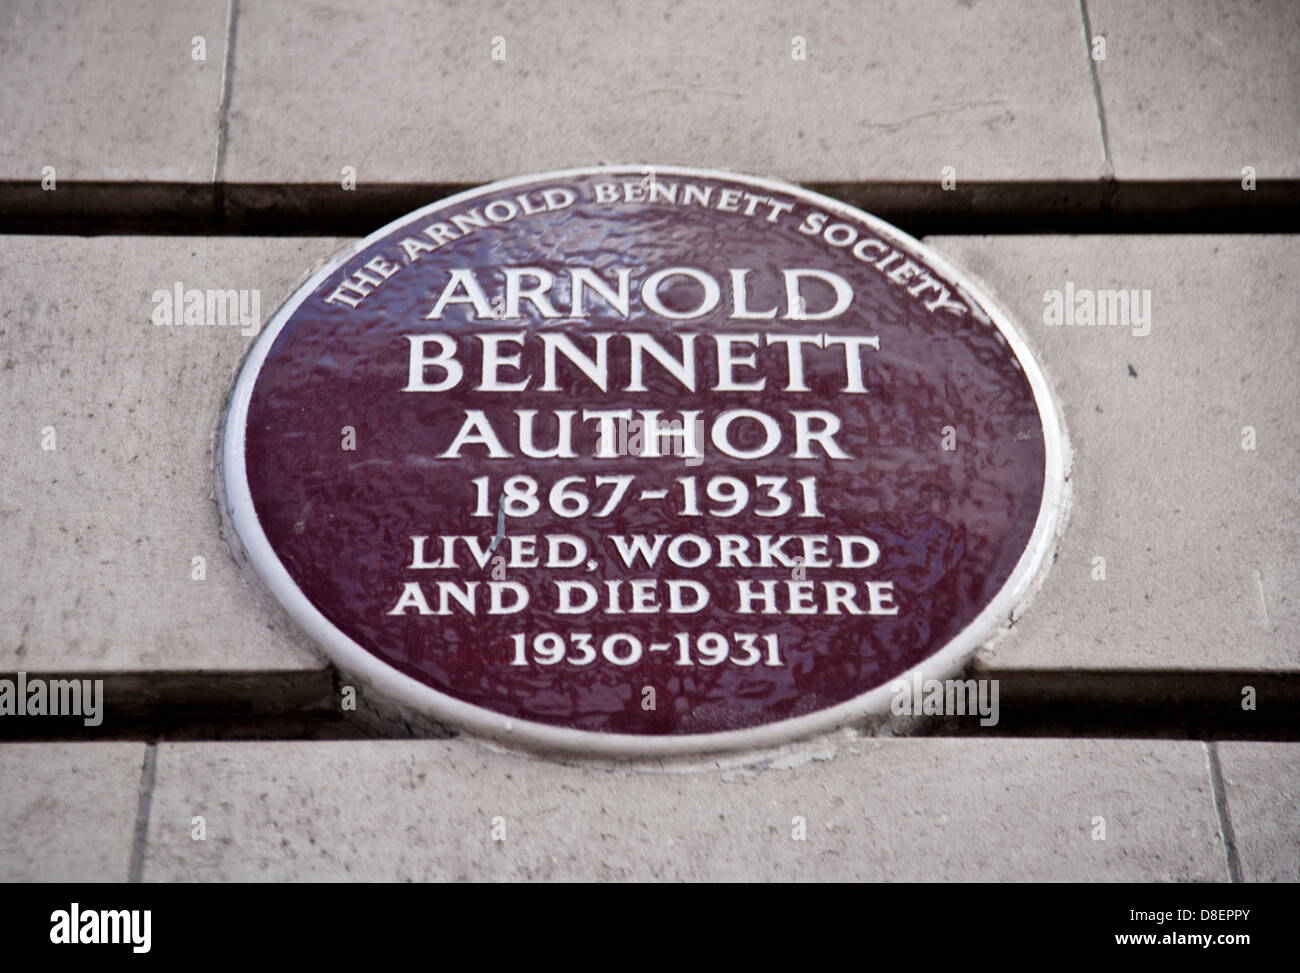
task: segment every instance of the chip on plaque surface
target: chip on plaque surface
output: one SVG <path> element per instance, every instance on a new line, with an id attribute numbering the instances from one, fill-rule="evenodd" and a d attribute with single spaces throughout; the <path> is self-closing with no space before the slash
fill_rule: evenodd
<path id="1" fill-rule="evenodd" d="M 1042 373 L 1009 322 L 968 279 L 911 237 L 852 207 L 792 185 L 711 170 L 630 166 L 567 170 L 502 181 L 440 201 L 400 219 L 330 260 L 277 311 L 248 354 L 229 401 L 218 459 L 223 515 L 259 580 L 344 673 L 407 708 L 484 735 L 545 747 L 631 755 L 763 745 L 888 711 L 898 685 L 953 675 L 1026 596 L 1056 538 L 1064 481 L 1065 435 Z"/>

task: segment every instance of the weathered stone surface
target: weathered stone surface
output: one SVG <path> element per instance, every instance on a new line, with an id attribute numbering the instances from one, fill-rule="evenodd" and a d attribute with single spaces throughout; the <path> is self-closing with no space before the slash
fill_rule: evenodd
<path id="1" fill-rule="evenodd" d="M 1294 516 L 1300 465 L 1300 338 L 1292 282 L 1300 271 L 1300 239 L 1286 236 L 1133 237 L 1068 237 L 936 238 L 929 243 L 983 280 L 1021 327 L 1056 388 L 1074 451 L 1070 523 L 1044 587 L 1009 634 L 978 657 L 985 670 L 1250 670 L 1300 671 L 1300 526 Z M 1045 292 L 1065 289 L 1069 282 L 1077 289 L 1151 291 L 1150 333 L 1140 338 L 1141 327 L 1050 327 L 1044 323 Z"/>
<path id="2" fill-rule="evenodd" d="M 359 185 L 408 181 L 474 184 L 519 173 L 603 162 L 686 163 L 800 180 L 902 180 L 938 184 L 944 166 L 953 166 L 959 180 L 1096 178 L 1103 172 L 1103 154 L 1079 11 L 1069 2 L 1026 6 L 1007 0 L 937 8 L 897 0 L 870 7 L 841 0 L 794 7 L 780 0 L 694 4 L 656 1 L 584 6 L 568 15 L 518 2 L 487 5 L 402 2 L 378 11 L 325 4 L 240 4 L 224 177 L 232 183 L 313 183 L 340 186 L 343 167 L 353 166 Z M 313 51 L 311 58 L 284 57 L 287 46 Z M 322 71 L 340 81 L 321 86 Z"/>
<path id="3" fill-rule="evenodd" d="M 791 749 L 758 762 L 653 771 L 599 766 L 565 766 L 493 751 L 467 741 L 162 745 L 160 750 L 144 880 L 1148 880 L 1224 880 L 1227 872 L 1201 743 L 1108 741 L 912 739 L 865 740 L 840 735 L 808 750 Z M 205 818 L 206 841 L 192 840 L 195 815 Z M 1106 838 L 1095 838 L 1102 817 Z"/>
<path id="4" fill-rule="evenodd" d="M 1300 81 L 1296 69 L 1296 52 L 1300 47 L 1300 6 L 1290 3 L 1219 4 L 1211 0 L 1170 1 L 1136 4 L 1118 0 L 1086 0 L 1093 36 L 1105 39 L 1105 60 L 1096 61 L 1115 175 L 1121 179 L 1243 179 L 1243 167 L 1253 166 L 1258 181 L 1300 177 Z"/>
<path id="5" fill-rule="evenodd" d="M 0 180 L 41 182 L 45 166 L 54 166 L 56 182 L 93 181 L 212 183 L 218 147 L 218 128 L 229 4 L 226 0 L 178 0 L 161 5 L 141 5 L 125 0 L 104 0 L 89 4 L 56 0 L 14 0 L 0 10 L 0 87 L 6 94 L 0 110 Z M 201 37 L 203 60 L 195 60 Z M 58 187 L 50 195 L 52 203 L 58 201 Z"/>
<path id="6" fill-rule="evenodd" d="M 144 745 L 135 743 L 0 744 L 0 836 L 0 882 L 89 881 L 125 882 L 128 878 L 135 833 Z"/>
<path id="7" fill-rule="evenodd" d="M 1247 881 L 1300 882 L 1300 743 L 1282 743 L 1224 742 L 1217 744 L 1228 810 L 1235 838 L 1242 879 Z"/>
<path id="8" fill-rule="evenodd" d="M 254 597 L 220 532 L 210 451 L 225 397 L 250 338 L 238 325 L 159 326 L 152 323 L 155 291 L 172 292 L 177 281 L 189 289 L 240 289 L 259 292 L 258 327 L 310 268 L 339 245 L 335 240 L 0 237 L 0 289 L 10 297 L 0 309 L 0 447 L 6 459 L 0 494 L 0 540 L 8 553 L 0 562 L 0 672 L 140 672 L 320 671 L 324 665 L 291 641 Z"/>

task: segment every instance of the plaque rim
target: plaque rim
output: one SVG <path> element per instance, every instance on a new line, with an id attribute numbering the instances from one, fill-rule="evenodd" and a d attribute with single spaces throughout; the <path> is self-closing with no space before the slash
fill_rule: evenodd
<path id="1" fill-rule="evenodd" d="M 372 687 L 388 701 L 438 723 L 500 742 L 535 750 L 612 758 L 661 757 L 766 748 L 841 729 L 860 719 L 888 718 L 895 685 L 915 679 L 945 679 L 955 675 L 982 645 L 1000 632 L 1047 575 L 1068 504 L 1067 477 L 1070 455 L 1063 413 L 1044 371 L 1023 336 L 983 284 L 914 237 L 882 219 L 842 201 L 784 181 L 723 170 L 674 165 L 616 164 L 577 167 L 529 173 L 479 185 L 410 211 L 335 252 L 298 284 L 265 324 L 241 361 L 218 426 L 214 450 L 215 478 L 223 531 L 247 575 L 248 569 L 307 638 L 311 647 L 344 674 Z M 927 658 L 875 688 L 825 709 L 748 728 L 700 734 L 644 735 L 581 730 L 510 717 L 464 701 L 426 685 L 379 659 L 330 622 L 295 583 L 262 530 L 249 489 L 244 451 L 248 408 L 253 390 L 271 348 L 284 326 L 319 284 L 354 257 L 407 222 L 484 195 L 551 180 L 598 175 L 643 177 L 647 173 L 736 182 L 788 195 L 863 225 L 900 249 L 909 250 L 955 284 L 959 292 L 983 310 L 1001 334 L 1029 382 L 1043 430 L 1045 450 L 1042 499 L 1033 530 L 1006 582 L 963 629 Z"/>

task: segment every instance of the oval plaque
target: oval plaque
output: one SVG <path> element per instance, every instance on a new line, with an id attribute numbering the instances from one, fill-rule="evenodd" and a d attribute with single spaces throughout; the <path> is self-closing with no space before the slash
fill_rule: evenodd
<path id="1" fill-rule="evenodd" d="M 258 577 L 342 671 L 410 709 L 479 733 L 539 746 L 607 753 L 651 753 L 763 745 L 889 710 L 897 682 L 952 675 L 1024 597 L 1053 542 L 1063 484 L 1064 437 L 1043 376 L 1012 327 L 971 282 L 915 240 L 859 210 L 787 183 L 683 168 L 598 167 L 509 179 L 438 202 L 398 220 L 329 261 L 277 312 L 249 352 L 230 399 L 220 451 L 223 510 Z"/>

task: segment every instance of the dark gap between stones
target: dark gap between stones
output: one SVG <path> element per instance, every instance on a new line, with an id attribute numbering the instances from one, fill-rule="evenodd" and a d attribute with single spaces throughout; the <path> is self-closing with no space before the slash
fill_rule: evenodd
<path id="1" fill-rule="evenodd" d="M 1170 233 L 1300 233 L 1300 180 L 1261 181 L 1249 192 L 1235 180 L 1023 182 L 1003 181 L 960 184 L 949 192 L 930 182 L 807 182 L 807 188 L 850 203 L 888 221 L 912 235 Z M 65 182 L 51 193 L 32 182 L 0 181 L 0 233 L 65 235 L 364 236 L 414 209 L 472 187 L 466 183 L 413 183 L 361 186 L 345 192 L 336 184 L 228 184 Z"/>
<path id="2" fill-rule="evenodd" d="M 982 737 L 1066 737 L 1195 740 L 1300 741 L 1300 673 L 1198 672 L 1093 672 L 1016 671 L 991 674 L 974 672 L 968 678 L 996 678 L 999 682 L 999 723 L 983 728 L 978 717 L 927 718 L 891 735 Z M 29 673 L 29 678 L 105 678 L 105 714 L 101 727 L 85 727 L 79 718 L 31 717 L 0 719 L 0 742 L 105 741 L 337 740 L 409 738 L 412 733 L 382 732 L 339 709 L 340 689 L 331 670 L 312 673 L 161 674 Z M 1242 710 L 1242 686 L 1256 688 L 1255 710 Z"/>

